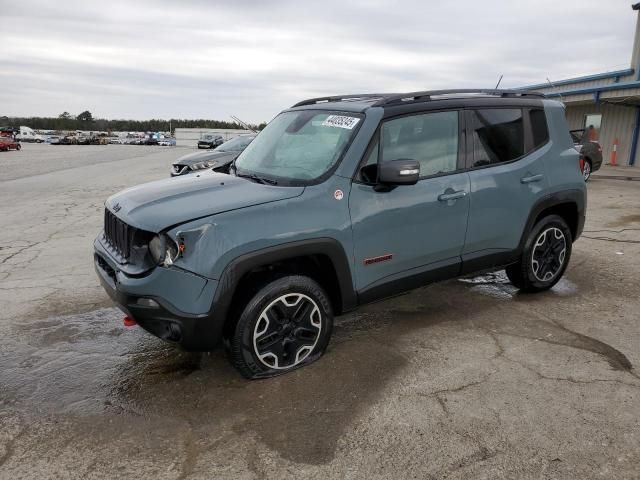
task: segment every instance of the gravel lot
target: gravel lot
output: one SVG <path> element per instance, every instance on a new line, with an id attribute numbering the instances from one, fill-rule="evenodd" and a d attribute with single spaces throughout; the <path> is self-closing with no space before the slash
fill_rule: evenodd
<path id="1" fill-rule="evenodd" d="M 328 478 L 638 478 L 640 461 L 640 298 L 640 182 L 593 178 L 589 185 L 589 207 L 585 234 L 576 244 L 566 277 L 551 291 L 536 295 L 518 295 L 501 273 L 450 281 L 367 307 L 338 319 L 328 354 L 314 365 L 273 380 L 246 382 L 227 363 L 222 353 L 186 354 L 136 328 L 126 330 L 98 283 L 92 264 L 92 241 L 101 228 L 103 202 L 110 194 L 128 186 L 168 176 L 170 162 L 188 149 L 134 146 L 55 146 L 26 144 L 22 151 L 0 154 L 0 479 L 26 478 Z"/>

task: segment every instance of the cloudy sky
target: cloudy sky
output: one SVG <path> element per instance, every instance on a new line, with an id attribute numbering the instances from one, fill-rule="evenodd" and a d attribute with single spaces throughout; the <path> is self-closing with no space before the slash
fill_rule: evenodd
<path id="1" fill-rule="evenodd" d="M 636 17 L 627 0 L 525 0 L 445 1 L 253 0 L 58 1 L 0 0 L 0 116 L 57 115 L 65 110 L 75 114 L 87 109 L 99 118 L 208 118 L 226 120 L 233 114 L 252 123 L 271 119 L 277 112 L 303 98 L 330 94 L 421 90 L 435 88 L 494 87 L 499 75 L 504 73 L 503 88 L 628 67 Z"/>

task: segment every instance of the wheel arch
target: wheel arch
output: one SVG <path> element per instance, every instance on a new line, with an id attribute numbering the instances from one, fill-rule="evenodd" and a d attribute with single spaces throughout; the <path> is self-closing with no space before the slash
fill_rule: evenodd
<path id="1" fill-rule="evenodd" d="M 212 315 L 217 325 L 226 333 L 237 316 L 239 305 L 255 293 L 255 286 L 268 279 L 280 274 L 299 274 L 308 276 L 318 282 L 329 295 L 334 313 L 338 314 L 355 308 L 357 299 L 353 286 L 349 261 L 344 249 L 338 241 L 332 238 L 319 238 L 286 243 L 245 254 L 231 261 L 221 275 L 212 306 Z"/>
<path id="2" fill-rule="evenodd" d="M 547 196 L 541 199 L 535 204 L 530 213 L 519 244 L 519 250 L 522 251 L 527 238 L 534 226 L 544 217 L 550 215 L 559 215 L 567 222 L 572 234 L 572 240 L 574 241 L 581 235 L 585 219 L 586 200 L 584 191 L 578 190 L 568 190 Z"/>

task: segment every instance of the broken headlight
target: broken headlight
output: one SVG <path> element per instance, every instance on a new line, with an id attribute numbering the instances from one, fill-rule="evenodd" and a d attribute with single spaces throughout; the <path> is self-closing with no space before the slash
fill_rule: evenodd
<path id="1" fill-rule="evenodd" d="M 198 170 L 207 168 L 211 166 L 211 163 L 207 162 L 200 162 L 192 165 L 191 164 L 191 169 L 194 170 Z"/>
<path id="2" fill-rule="evenodd" d="M 175 241 L 165 234 L 160 234 L 154 236 L 149 243 L 149 251 L 152 258 L 156 264 L 166 266 L 171 266 L 180 254 L 180 250 Z"/>

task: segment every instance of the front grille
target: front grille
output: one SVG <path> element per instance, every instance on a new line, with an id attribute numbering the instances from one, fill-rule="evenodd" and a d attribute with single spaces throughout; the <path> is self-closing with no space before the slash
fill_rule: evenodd
<path id="1" fill-rule="evenodd" d="M 105 209 L 104 222 L 104 237 L 107 242 L 119 255 L 125 259 L 129 259 L 131 248 L 131 244 L 133 239 L 134 229 L 122 221 L 107 209 Z"/>

